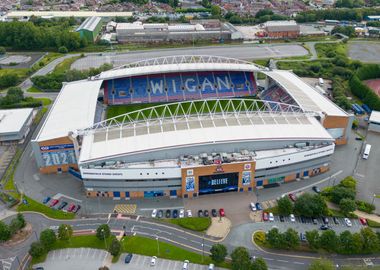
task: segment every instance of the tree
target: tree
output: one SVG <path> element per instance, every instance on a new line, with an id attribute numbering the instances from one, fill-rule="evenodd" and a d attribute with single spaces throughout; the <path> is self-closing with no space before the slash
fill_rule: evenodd
<path id="1" fill-rule="evenodd" d="M 351 189 L 355 191 L 356 189 L 357 180 L 352 177 L 353 176 L 349 176 L 345 178 L 339 183 L 339 186 L 345 187 Z"/>
<path id="2" fill-rule="evenodd" d="M 272 228 L 274 229 L 269 230 L 266 235 L 266 240 L 269 244 L 271 247 L 276 248 L 281 248 L 284 246 L 284 242 L 282 234 L 281 234 L 277 228 Z"/>
<path id="3" fill-rule="evenodd" d="M 358 250 L 357 249 L 358 245 L 355 241 L 353 234 L 350 231 L 346 230 L 339 235 L 339 246 L 338 244 L 339 250 L 338 248 L 339 253 L 346 254 L 355 254 L 360 251 Z M 362 242 L 361 239 L 360 242 Z"/>
<path id="4" fill-rule="evenodd" d="M 341 200 L 345 198 L 354 200 L 355 198 L 355 191 L 354 191 L 351 189 L 345 187 L 339 186 L 335 186 L 331 191 L 329 195 L 330 195 L 332 202 L 339 204 Z"/>
<path id="5" fill-rule="evenodd" d="M 284 243 L 288 249 L 293 249 L 299 246 L 300 242 L 300 240 L 298 234 L 294 229 L 290 228 L 283 234 Z"/>
<path id="6" fill-rule="evenodd" d="M 29 253 L 33 258 L 37 258 L 43 255 L 45 252 L 44 246 L 39 242 L 33 242 L 31 245 L 30 250 L 29 248 Z"/>
<path id="7" fill-rule="evenodd" d="M 347 214 L 352 212 L 356 210 L 356 202 L 354 200 L 346 198 L 343 199 L 342 198 L 339 204 L 340 209 L 343 213 L 347 215 Z"/>
<path id="8" fill-rule="evenodd" d="M 210 252 L 210 256 L 213 261 L 217 263 L 220 263 L 224 261 L 226 256 L 227 256 L 227 249 L 224 245 L 220 244 L 215 244 L 211 247 Z"/>
<path id="9" fill-rule="evenodd" d="M 317 259 L 312 261 L 308 269 L 309 270 L 335 270 L 335 266 L 333 264 L 330 260 L 322 259 Z"/>
<path id="10" fill-rule="evenodd" d="M 17 75 L 18 74 L 10 73 L 6 73 L 0 76 L 0 88 L 4 88 L 14 86 L 18 84 L 19 79 Z"/>
<path id="11" fill-rule="evenodd" d="M 58 52 L 63 54 L 67 54 L 68 53 L 68 49 L 64 46 L 62 46 L 58 48 Z"/>
<path id="12" fill-rule="evenodd" d="M 6 53 L 6 49 L 5 48 L 1 46 L 0 49 L 0 55 L 2 55 Z"/>
<path id="13" fill-rule="evenodd" d="M 320 237 L 320 247 L 328 251 L 333 252 L 331 251 L 336 251 L 338 242 L 338 238 L 334 230 L 327 230 L 323 232 Z"/>
<path id="14" fill-rule="evenodd" d="M 6 241 L 10 239 L 11 235 L 11 231 L 8 225 L 1 221 L 0 222 L 0 241 Z"/>
<path id="15" fill-rule="evenodd" d="M 110 248 L 109 246 L 109 251 L 112 256 L 116 256 L 120 253 L 121 249 L 121 245 L 119 241 L 115 238 L 114 238 L 111 243 Z"/>
<path id="16" fill-rule="evenodd" d="M 262 257 L 258 257 L 260 258 L 257 258 L 252 262 L 250 270 L 268 270 L 268 267 L 265 261 Z"/>
<path id="17" fill-rule="evenodd" d="M 22 221 L 20 221 L 17 217 L 13 219 L 12 219 L 10 223 L 9 228 L 11 232 L 11 235 L 15 234 L 18 231 L 22 229 Z"/>
<path id="18" fill-rule="evenodd" d="M 232 263 L 231 264 L 233 270 L 245 270 L 250 268 L 251 264 L 250 260 L 250 256 L 246 248 L 242 247 L 238 247 L 234 249 L 234 250 L 231 254 Z"/>
<path id="19" fill-rule="evenodd" d="M 292 213 L 293 209 L 293 205 L 288 196 L 284 196 L 278 200 L 278 210 L 281 215 L 289 216 Z"/>
<path id="20" fill-rule="evenodd" d="M 322 216 L 322 215 L 326 214 L 327 210 L 327 206 L 326 203 L 323 198 L 319 194 L 315 194 L 305 193 L 298 197 L 298 198 L 294 204 L 294 209 L 295 213 L 308 217 Z"/>
<path id="21" fill-rule="evenodd" d="M 366 227 L 366 228 L 361 229 L 360 233 L 363 240 L 363 247 L 362 252 L 365 253 L 373 253 L 379 251 L 380 247 L 379 239 L 378 238 L 375 232 L 370 228 Z"/>
<path id="22" fill-rule="evenodd" d="M 318 249 L 320 246 L 319 237 L 319 232 L 317 230 L 313 230 L 311 231 L 307 231 L 306 234 L 306 238 L 310 247 L 310 248 L 314 249 Z"/>
<path id="23" fill-rule="evenodd" d="M 26 222 L 24 217 L 22 213 L 18 213 L 16 218 L 18 219 L 20 223 L 21 229 L 25 227 L 26 226 Z"/>
<path id="24" fill-rule="evenodd" d="M 103 224 L 99 226 L 96 231 L 96 237 L 101 240 L 103 240 L 109 237 L 111 233 L 110 230 L 109 226 L 107 224 Z"/>
<path id="25" fill-rule="evenodd" d="M 65 241 L 70 239 L 73 233 L 73 231 L 72 226 L 65 224 L 61 224 L 58 229 L 58 238 L 61 240 Z"/>
<path id="26" fill-rule="evenodd" d="M 50 250 L 56 241 L 57 240 L 56 235 L 54 231 L 50 229 L 44 229 L 40 234 L 40 241 L 43 246 L 44 246 L 45 250 Z"/>
<path id="27" fill-rule="evenodd" d="M 211 8 L 211 15 L 214 17 L 220 17 L 221 15 L 221 9 L 220 7 L 216 5 L 212 5 Z"/>

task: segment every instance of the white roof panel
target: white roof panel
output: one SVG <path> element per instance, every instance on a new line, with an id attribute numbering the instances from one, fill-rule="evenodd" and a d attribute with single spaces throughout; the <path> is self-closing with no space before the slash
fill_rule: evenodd
<path id="1" fill-rule="evenodd" d="M 215 125 L 205 125 L 202 127 L 191 128 L 184 122 L 184 127 L 177 125 L 177 129 L 171 129 L 155 133 L 149 133 L 145 130 L 138 135 L 136 130 L 130 135 L 123 135 L 125 130 L 115 129 L 110 131 L 101 139 L 96 139 L 97 132 L 90 132 L 84 135 L 80 155 L 80 163 L 88 162 L 113 157 L 124 155 L 129 155 L 159 151 L 172 148 L 189 147 L 199 145 L 221 143 L 231 143 L 245 141 L 304 139 L 327 140 L 333 141 L 333 139 L 314 117 L 300 116 L 300 121 L 280 124 L 275 122 L 269 123 L 256 124 L 245 117 L 238 118 L 241 123 L 238 125 Z M 128 129 L 133 131 L 133 127 Z M 203 125 L 207 122 L 202 121 Z"/>
<path id="2" fill-rule="evenodd" d="M 90 81 L 85 80 L 81 81 L 77 81 L 65 84 L 61 90 L 49 112 L 47 117 L 36 139 L 38 141 L 42 141 L 67 136 L 69 131 L 74 131 L 81 128 L 85 128 L 92 125 L 94 122 L 97 100 L 99 91 L 102 81 Z"/>
<path id="3" fill-rule="evenodd" d="M 20 131 L 29 117 L 33 110 L 32 108 L 25 108 L 21 109 L 18 109 L 0 110 L 0 134 L 11 133 L 16 133 Z"/>
<path id="4" fill-rule="evenodd" d="M 380 123 L 380 111 L 372 111 L 369 119 L 370 122 Z"/>
<path id="5" fill-rule="evenodd" d="M 273 79 L 278 83 L 290 94 L 300 107 L 301 107 L 305 110 L 310 111 L 323 112 L 329 115 L 340 116 L 347 116 L 348 114 L 343 110 L 326 97 L 322 95 L 316 90 L 291 71 L 275 70 L 273 71 L 264 71 L 264 73 Z"/>

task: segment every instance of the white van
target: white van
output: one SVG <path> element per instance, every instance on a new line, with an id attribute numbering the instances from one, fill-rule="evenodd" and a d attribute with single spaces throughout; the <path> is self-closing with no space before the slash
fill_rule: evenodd
<path id="1" fill-rule="evenodd" d="M 371 145 L 370 144 L 366 144 L 363 155 L 363 159 L 366 159 L 367 160 L 369 156 L 371 148 Z"/>
<path id="2" fill-rule="evenodd" d="M 319 85 L 322 86 L 324 85 L 324 81 L 323 78 L 319 78 Z"/>

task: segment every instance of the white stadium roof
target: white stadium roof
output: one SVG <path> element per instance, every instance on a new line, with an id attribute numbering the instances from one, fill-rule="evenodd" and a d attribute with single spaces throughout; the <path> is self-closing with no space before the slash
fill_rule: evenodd
<path id="1" fill-rule="evenodd" d="M 168 115 L 168 111 L 165 111 L 165 107 L 171 104 L 156 106 L 164 109 L 160 110 L 162 117 L 155 118 L 155 111 L 148 118 L 138 121 L 134 121 L 124 116 L 116 117 L 128 122 L 125 123 L 109 120 L 96 124 L 92 128 L 79 132 L 83 137 L 79 163 L 91 162 L 109 158 L 163 150 L 167 149 L 219 143 L 229 143 L 249 141 L 294 140 L 308 139 L 313 140 L 334 140 L 329 134 L 311 114 L 301 111 L 298 107 L 279 103 L 240 99 L 234 101 L 235 106 L 232 111 L 227 109 L 233 102 L 228 100 L 226 104 L 219 100 L 211 100 L 215 105 L 210 109 L 203 106 L 200 112 L 192 112 L 195 108 L 186 107 L 189 113 L 175 115 L 180 111 L 181 104 L 192 104 L 193 102 L 176 103 L 178 107 L 175 112 Z M 152 111 L 148 108 L 140 111 Z M 128 113 L 133 114 L 138 118 L 138 113 Z M 255 105 L 240 105 L 250 103 Z M 206 103 L 211 101 L 198 101 Z"/>
<path id="2" fill-rule="evenodd" d="M 16 133 L 20 131 L 29 117 L 33 110 L 32 108 L 24 108 L 22 109 L 16 109 L 0 110 L 0 134 Z"/>
<path id="3" fill-rule="evenodd" d="M 330 100 L 316 91 L 315 89 L 305 82 L 291 71 L 281 70 L 274 70 L 272 71 L 263 71 L 263 73 L 275 80 L 278 84 L 282 86 L 293 98 L 299 106 L 305 110 L 309 111 L 322 112 L 334 116 L 347 116 L 346 112 L 340 108 Z"/>
<path id="4" fill-rule="evenodd" d="M 49 112 L 49 113 L 35 141 L 43 141 L 61 137 L 67 136 L 68 132 L 87 127 L 92 125 L 94 122 L 97 100 L 99 91 L 102 81 L 83 81 L 85 80 L 68 83 L 66 83 L 61 90 Z"/>
<path id="5" fill-rule="evenodd" d="M 249 71 L 254 72 L 265 69 L 265 68 L 249 62 L 232 58 L 212 56 L 198 56 L 192 55 L 179 56 L 164 57 L 145 60 L 132 63 L 107 71 L 105 71 L 93 78 L 103 80 L 120 78 L 128 76 L 133 76 L 151 74 L 177 72 L 208 71 L 218 71 L 222 70 L 237 71 Z"/>

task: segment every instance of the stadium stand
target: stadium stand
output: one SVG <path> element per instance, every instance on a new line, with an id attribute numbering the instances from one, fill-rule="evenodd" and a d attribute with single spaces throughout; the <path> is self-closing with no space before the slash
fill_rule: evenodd
<path id="1" fill-rule="evenodd" d="M 221 97 L 238 97 L 256 95 L 257 91 L 256 83 L 253 74 L 249 72 L 215 71 L 213 72 L 190 72 L 174 73 L 158 74 L 130 77 L 107 80 L 104 82 L 105 96 L 105 102 L 110 105 L 136 103 L 164 102 Z"/>

